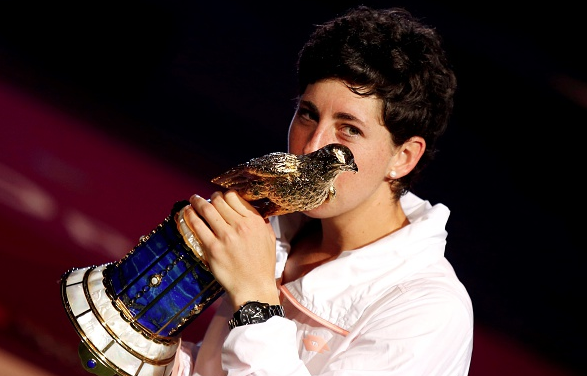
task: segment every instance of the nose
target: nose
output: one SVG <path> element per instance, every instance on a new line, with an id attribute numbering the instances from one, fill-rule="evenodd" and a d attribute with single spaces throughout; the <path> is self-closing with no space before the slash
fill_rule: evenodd
<path id="1" fill-rule="evenodd" d="M 321 126 L 319 125 L 309 134 L 307 136 L 306 142 L 302 150 L 304 154 L 308 154 L 317 150 L 335 141 L 332 138 L 330 133 L 327 131 L 327 127 Z"/>

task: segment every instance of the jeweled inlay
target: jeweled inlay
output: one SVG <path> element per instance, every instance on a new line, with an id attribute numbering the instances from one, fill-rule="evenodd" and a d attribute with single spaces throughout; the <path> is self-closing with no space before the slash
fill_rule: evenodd
<path id="1" fill-rule="evenodd" d="M 159 285 L 161 283 L 162 277 L 160 274 L 155 274 L 150 277 L 150 285 L 151 287 L 155 287 Z"/>

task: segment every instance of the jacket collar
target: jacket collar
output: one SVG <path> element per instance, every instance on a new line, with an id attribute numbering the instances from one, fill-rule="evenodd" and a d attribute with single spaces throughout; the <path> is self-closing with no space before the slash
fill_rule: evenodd
<path id="1" fill-rule="evenodd" d="M 300 304 L 318 316 L 346 330 L 352 327 L 371 303 L 390 291 L 411 275 L 443 258 L 447 235 L 445 227 L 449 214 L 448 208 L 441 204 L 432 205 L 409 192 L 401 198 L 401 204 L 410 222 L 407 226 L 373 243 L 361 248 L 342 252 L 338 258 L 319 266 L 300 279 L 287 283 L 285 286 Z M 281 275 L 289 248 L 289 241 L 301 226 L 305 217 L 299 213 L 274 218 L 273 223 L 277 238 L 278 274 Z"/>

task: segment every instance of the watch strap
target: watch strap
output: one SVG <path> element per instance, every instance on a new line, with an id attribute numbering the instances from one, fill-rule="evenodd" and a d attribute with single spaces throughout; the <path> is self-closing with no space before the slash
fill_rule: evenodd
<path id="1" fill-rule="evenodd" d="M 243 323 L 241 319 L 241 314 L 247 305 L 252 304 L 258 305 L 263 313 L 263 318 L 261 319 L 256 318 L 254 323 L 261 323 L 267 321 L 270 317 L 276 316 L 285 317 L 285 313 L 284 309 L 282 305 L 270 305 L 267 303 L 260 303 L 257 301 L 249 301 L 244 304 L 234 313 L 233 317 L 228 321 L 228 325 L 230 329 L 232 329 L 238 326 L 249 325 L 249 323 Z"/>

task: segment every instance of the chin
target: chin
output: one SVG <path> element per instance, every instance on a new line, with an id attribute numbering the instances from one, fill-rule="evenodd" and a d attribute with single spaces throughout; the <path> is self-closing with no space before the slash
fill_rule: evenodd
<path id="1" fill-rule="evenodd" d="M 305 211 L 302 213 L 311 218 L 317 219 L 321 219 L 330 218 L 335 216 L 339 213 L 334 213 L 335 208 L 327 203 L 325 203 L 318 206 L 318 207 L 308 211 Z"/>

